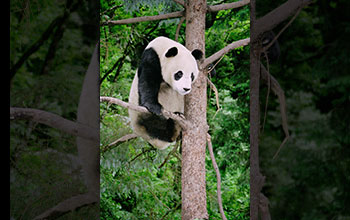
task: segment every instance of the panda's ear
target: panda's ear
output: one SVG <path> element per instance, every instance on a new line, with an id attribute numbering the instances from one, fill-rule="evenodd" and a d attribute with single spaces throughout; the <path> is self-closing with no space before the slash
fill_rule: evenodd
<path id="1" fill-rule="evenodd" d="M 170 48 L 168 51 L 167 51 L 165 55 L 167 58 L 176 56 L 178 53 L 178 49 L 175 47 Z"/>
<path id="2" fill-rule="evenodd" d="M 202 58 L 203 54 L 203 52 L 201 50 L 197 49 L 193 50 L 192 53 L 193 57 L 197 60 L 200 60 Z"/>

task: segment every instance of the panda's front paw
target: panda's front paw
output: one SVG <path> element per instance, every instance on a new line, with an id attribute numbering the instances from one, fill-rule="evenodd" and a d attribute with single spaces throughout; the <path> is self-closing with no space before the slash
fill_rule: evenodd
<path id="1" fill-rule="evenodd" d="M 151 103 L 145 103 L 145 105 L 142 105 L 147 108 L 148 111 L 159 116 L 162 115 L 161 110 L 162 110 L 162 106 L 158 103 L 153 104 Z"/>

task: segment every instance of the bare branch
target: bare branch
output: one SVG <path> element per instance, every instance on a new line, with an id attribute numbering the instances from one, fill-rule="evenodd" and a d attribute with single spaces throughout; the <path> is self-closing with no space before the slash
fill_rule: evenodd
<path id="1" fill-rule="evenodd" d="M 219 208 L 221 216 L 221 217 L 223 220 L 227 220 L 226 216 L 225 216 L 222 203 L 221 192 L 221 178 L 219 169 L 217 164 L 215 158 L 213 151 L 211 140 L 211 137 L 208 133 L 207 136 L 207 140 L 208 148 L 212 162 L 214 169 L 216 173 L 217 181 L 217 193 Z"/>
<path id="2" fill-rule="evenodd" d="M 10 107 L 10 119 L 22 119 L 31 120 L 40 123 L 45 124 L 51 127 L 56 128 L 62 131 L 72 135 L 82 137 L 87 139 L 95 141 L 99 140 L 99 133 L 97 128 L 90 127 L 80 123 L 71 121 L 53 113 L 47 112 L 42 110 L 30 108 L 26 108 Z"/>
<path id="3" fill-rule="evenodd" d="M 299 14 L 302 8 L 300 7 L 292 18 L 279 32 L 270 43 L 263 48 L 263 51 L 267 51 L 267 49 L 271 47 L 282 33 L 286 30 L 286 28 L 290 26 L 290 25 L 296 18 Z"/>
<path id="4" fill-rule="evenodd" d="M 250 3 L 250 0 L 243 0 L 239 1 L 230 3 L 228 3 L 217 5 L 208 6 L 208 10 L 209 12 L 213 12 L 223 10 L 232 9 L 241 7 Z"/>
<path id="5" fill-rule="evenodd" d="M 142 106 L 138 106 L 128 103 L 125 102 L 115 98 L 102 96 L 100 98 L 101 103 L 103 101 L 105 101 L 114 104 L 116 104 L 129 109 L 143 113 L 149 113 L 149 112 L 146 108 Z M 174 120 L 179 123 L 183 130 L 186 130 L 192 128 L 192 125 L 184 118 L 172 112 L 162 109 L 162 113 L 164 117 L 170 118 Z"/>
<path id="6" fill-rule="evenodd" d="M 127 103 L 116 98 L 103 96 L 100 96 L 100 102 L 108 102 L 114 104 L 116 104 L 125 108 L 126 108 L 143 113 L 147 113 L 149 112 L 145 107 L 133 105 L 129 103 Z"/>
<path id="7" fill-rule="evenodd" d="M 181 17 L 184 16 L 184 11 L 176 11 L 178 12 L 173 12 L 171 13 L 158 15 L 152 16 L 148 16 L 132 18 L 119 20 L 113 21 L 107 21 L 101 24 L 101 26 L 108 25 L 113 25 L 128 24 L 142 22 L 149 21 L 153 21 L 165 19 Z"/>
<path id="8" fill-rule="evenodd" d="M 287 119 L 286 107 L 286 103 L 283 89 L 281 87 L 278 82 L 273 76 L 269 74 L 265 67 L 261 64 L 261 79 L 267 84 L 269 79 L 270 80 L 271 88 L 274 93 L 278 96 L 278 98 L 280 105 L 280 109 L 282 121 L 282 127 L 285 134 L 285 137 L 279 148 L 275 154 L 273 158 L 274 160 L 278 154 L 280 150 L 284 145 L 289 138 L 288 124 Z"/>
<path id="9" fill-rule="evenodd" d="M 181 18 L 177 27 L 175 37 L 175 41 L 178 41 L 179 33 L 182 25 L 185 20 L 185 17 L 181 17 Z"/>
<path id="10" fill-rule="evenodd" d="M 264 16 L 258 19 L 257 20 L 254 26 L 254 34 L 251 35 L 257 36 L 267 31 L 272 29 L 283 21 L 287 19 L 290 15 L 294 14 L 298 9 L 302 8 L 311 2 L 311 0 L 288 0 L 288 1 L 284 3 Z"/>
<path id="11" fill-rule="evenodd" d="M 142 152 L 137 155 L 129 161 L 128 162 L 129 164 L 135 160 L 142 155 L 146 153 L 151 151 L 155 151 L 155 148 L 153 147 L 151 147 L 145 150 L 143 149 L 145 148 L 142 148 Z"/>
<path id="12" fill-rule="evenodd" d="M 243 46 L 248 45 L 250 42 L 250 38 L 246 38 L 246 39 L 239 40 L 232 43 L 223 48 L 215 53 L 209 57 L 205 59 L 201 65 L 202 69 L 209 65 L 211 63 L 212 63 L 218 59 L 225 54 L 234 49 Z"/>
<path id="13" fill-rule="evenodd" d="M 124 135 L 124 136 L 109 144 L 102 150 L 103 153 L 112 149 L 112 145 L 113 147 L 113 148 L 121 144 L 137 137 L 139 136 L 133 133 L 131 134 Z"/>
<path id="14" fill-rule="evenodd" d="M 66 200 L 65 200 L 54 207 L 46 211 L 40 215 L 34 218 L 35 220 L 48 219 L 54 219 L 70 211 L 76 210 L 78 208 L 91 204 L 98 202 L 96 195 L 89 193 L 85 193 L 87 194 L 84 194 L 72 197 Z"/>
<path id="15" fill-rule="evenodd" d="M 209 84 L 211 89 L 214 91 L 216 99 L 217 110 L 214 116 L 215 118 L 215 116 L 219 110 L 221 110 L 219 102 L 219 98 L 218 91 L 216 87 L 211 81 L 208 77 L 206 77 L 207 79 L 208 84 Z"/>

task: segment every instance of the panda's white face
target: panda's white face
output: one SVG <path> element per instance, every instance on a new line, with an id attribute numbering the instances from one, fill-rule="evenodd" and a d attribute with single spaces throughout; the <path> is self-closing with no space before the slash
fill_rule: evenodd
<path id="1" fill-rule="evenodd" d="M 165 54 L 162 64 L 162 71 L 163 79 L 176 91 L 180 94 L 185 95 L 191 92 L 192 87 L 192 83 L 196 80 L 199 72 L 196 61 L 191 52 L 186 49 L 179 48 L 181 49 L 177 49 L 176 55 L 170 54 L 169 56 L 169 52 L 171 49 Z M 172 47 L 175 48 L 177 47 Z"/>

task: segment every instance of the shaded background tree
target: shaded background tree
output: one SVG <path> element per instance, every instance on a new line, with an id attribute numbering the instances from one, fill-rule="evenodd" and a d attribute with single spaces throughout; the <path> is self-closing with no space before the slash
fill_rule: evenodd
<path id="1" fill-rule="evenodd" d="M 270 72 L 278 81 L 285 92 L 287 107 L 287 114 L 291 138 L 281 150 L 276 159 L 272 159 L 284 137 L 284 133 L 281 127 L 279 103 L 270 95 L 266 122 L 260 143 L 260 151 L 261 171 L 266 177 L 266 182 L 262 192 L 269 198 L 271 219 L 350 219 L 349 204 L 350 206 L 349 183 L 350 163 L 349 159 L 350 103 L 349 98 L 350 90 L 349 57 L 349 15 L 350 5 L 348 1 L 328 1 L 318 0 L 303 9 L 295 20 L 278 39 L 281 51 L 280 58 L 274 63 L 270 63 Z M 278 1 L 268 4 L 257 0 L 256 10 L 259 17 L 285 1 Z M 261 98 L 261 123 L 263 121 L 267 89 L 263 88 Z M 275 34 L 289 21 L 285 21 L 275 28 Z"/>
<path id="2" fill-rule="evenodd" d="M 50 115 L 56 115 L 61 121 L 65 120 L 74 125 L 77 117 L 78 104 L 82 89 L 84 77 L 95 46 L 98 41 L 98 14 L 96 10 L 99 5 L 92 1 L 68 0 L 64 1 L 10 1 L 10 107 L 21 107 L 16 109 L 11 108 L 11 119 L 16 119 L 19 115 L 17 110 L 28 110 L 39 109 Z M 87 192 L 78 155 L 75 133 L 79 133 L 78 129 L 70 133 L 51 127 L 27 117 L 26 120 L 11 120 L 10 127 L 10 219 L 34 219 L 67 199 Z M 54 213 L 56 218 L 65 213 L 60 219 L 80 219 L 99 218 L 99 207 L 96 199 L 88 207 L 84 207 L 78 210 L 70 211 L 68 207 L 65 211 Z M 98 128 L 88 135 L 98 141 Z M 50 117 L 49 121 L 56 122 Z"/>

